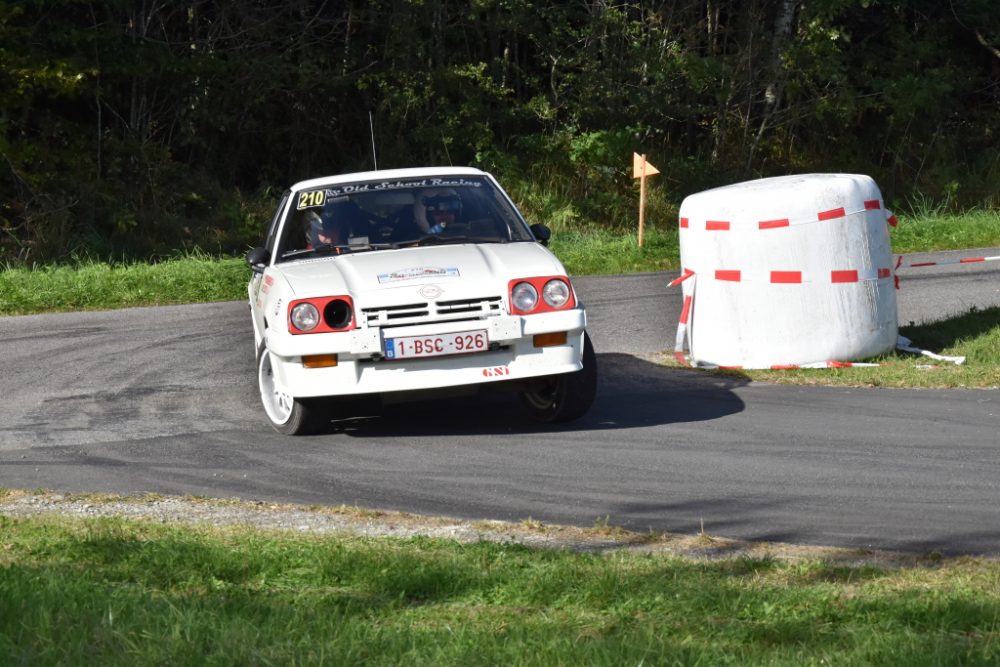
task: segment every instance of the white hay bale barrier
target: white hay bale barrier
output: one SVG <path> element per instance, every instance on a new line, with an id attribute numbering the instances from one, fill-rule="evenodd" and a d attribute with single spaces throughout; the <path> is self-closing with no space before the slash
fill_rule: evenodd
<path id="1" fill-rule="evenodd" d="M 892 216 L 885 208 L 879 188 L 869 176 L 845 174 L 808 174 L 750 181 L 689 195 L 680 208 L 680 241 L 682 269 L 694 275 L 682 282 L 685 304 L 678 333 L 678 352 L 688 349 L 692 365 L 769 368 L 861 359 L 893 350 L 897 340 L 898 326 L 895 286 L 887 220 Z"/>

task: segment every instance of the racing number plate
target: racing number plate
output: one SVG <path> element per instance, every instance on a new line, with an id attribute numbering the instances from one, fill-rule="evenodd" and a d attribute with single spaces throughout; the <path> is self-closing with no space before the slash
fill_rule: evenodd
<path id="1" fill-rule="evenodd" d="M 418 336 L 387 338 L 385 342 L 385 355 L 387 359 L 399 359 L 429 357 L 480 352 L 488 350 L 488 338 L 486 330 L 476 330 L 463 332 Z"/>

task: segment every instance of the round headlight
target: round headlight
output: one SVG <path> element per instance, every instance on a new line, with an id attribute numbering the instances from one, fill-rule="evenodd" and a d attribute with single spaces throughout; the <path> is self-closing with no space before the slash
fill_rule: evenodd
<path id="1" fill-rule="evenodd" d="M 552 308 L 560 308 L 566 304 L 570 296 L 570 290 L 569 286 L 564 280 L 554 279 L 547 282 L 543 288 L 543 299 Z"/>
<path id="2" fill-rule="evenodd" d="M 512 290 L 512 296 L 513 306 L 518 310 L 524 312 L 532 310 L 536 307 L 538 300 L 538 295 L 536 289 L 529 283 L 525 282 L 521 282 L 516 284 Z"/>
<path id="3" fill-rule="evenodd" d="M 350 305 L 345 299 L 334 299 L 328 303 L 324 309 L 324 320 L 328 326 L 334 329 L 341 329 L 346 327 L 350 324 L 352 317 L 352 310 Z"/>
<path id="4" fill-rule="evenodd" d="M 309 331 L 315 328 L 319 323 L 320 319 L 318 310 L 312 303 L 300 303 L 293 307 L 290 314 L 290 318 L 293 326 L 300 331 Z"/>

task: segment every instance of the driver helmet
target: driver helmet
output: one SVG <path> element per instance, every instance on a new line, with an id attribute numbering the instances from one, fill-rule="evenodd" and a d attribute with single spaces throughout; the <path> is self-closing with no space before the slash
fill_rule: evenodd
<path id="1" fill-rule="evenodd" d="M 453 213 L 456 219 L 462 214 L 462 200 L 455 191 L 450 188 L 434 190 L 423 195 L 420 200 L 423 205 L 427 215 L 427 221 L 433 223 L 435 213 Z"/>
<path id="2" fill-rule="evenodd" d="M 342 242 L 340 238 L 341 231 L 340 226 L 335 220 L 327 216 L 322 217 L 314 211 L 310 211 L 306 213 L 306 219 L 308 226 L 308 237 L 310 245 L 314 248 L 329 244 L 337 245 Z"/>

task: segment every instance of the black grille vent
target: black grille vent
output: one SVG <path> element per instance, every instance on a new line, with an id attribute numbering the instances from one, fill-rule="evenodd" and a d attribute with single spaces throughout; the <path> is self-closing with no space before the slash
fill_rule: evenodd
<path id="1" fill-rule="evenodd" d="M 436 311 L 440 314 L 469 313 L 483 313 L 500 312 L 501 302 L 500 296 L 482 299 L 469 299 L 446 301 L 441 301 L 436 304 Z"/>
<path id="2" fill-rule="evenodd" d="M 502 298 L 498 296 L 466 299 L 368 308 L 361 309 L 361 318 L 364 326 L 387 327 L 464 320 L 477 320 L 502 314 Z"/>

